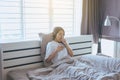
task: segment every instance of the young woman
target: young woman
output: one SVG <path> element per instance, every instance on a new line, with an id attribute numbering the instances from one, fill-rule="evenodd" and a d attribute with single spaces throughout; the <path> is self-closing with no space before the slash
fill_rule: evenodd
<path id="1" fill-rule="evenodd" d="M 64 38 L 65 32 L 63 28 L 59 27 L 55 27 L 53 31 L 53 41 L 49 42 L 47 45 L 45 59 L 45 60 L 48 64 L 50 62 L 55 63 L 62 59 L 68 57 L 66 58 L 71 57 L 73 56 L 73 53 L 71 49 Z"/>

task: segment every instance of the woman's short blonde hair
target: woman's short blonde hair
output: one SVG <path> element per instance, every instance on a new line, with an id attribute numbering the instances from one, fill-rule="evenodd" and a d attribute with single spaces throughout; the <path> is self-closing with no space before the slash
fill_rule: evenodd
<path id="1" fill-rule="evenodd" d="M 64 33 L 65 36 L 65 32 L 63 28 L 61 27 L 55 27 L 52 33 L 53 33 L 53 41 L 56 37 L 57 34 L 61 29 Z"/>

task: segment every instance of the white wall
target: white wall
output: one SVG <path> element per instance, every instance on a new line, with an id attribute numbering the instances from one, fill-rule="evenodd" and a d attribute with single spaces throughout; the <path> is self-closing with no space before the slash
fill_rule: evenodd
<path id="1" fill-rule="evenodd" d="M 103 54 L 113 57 L 114 57 L 115 49 L 115 42 L 111 40 L 103 39 L 101 40 L 101 44 L 102 54 Z M 96 54 L 97 52 L 97 44 L 93 44 L 93 54 Z"/>

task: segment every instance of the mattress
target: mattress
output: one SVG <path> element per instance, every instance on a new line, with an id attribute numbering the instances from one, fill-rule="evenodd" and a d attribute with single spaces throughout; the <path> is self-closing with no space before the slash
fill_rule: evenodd
<path id="1" fill-rule="evenodd" d="M 27 72 L 31 70 L 35 70 L 33 69 L 21 69 L 23 70 L 19 69 L 20 70 L 16 69 L 18 70 L 13 70 L 9 72 L 8 72 L 7 76 L 7 80 L 29 80 L 27 76 Z"/>

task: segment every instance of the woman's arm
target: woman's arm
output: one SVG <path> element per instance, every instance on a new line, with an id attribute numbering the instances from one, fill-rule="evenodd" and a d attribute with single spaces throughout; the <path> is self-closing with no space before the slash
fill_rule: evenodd
<path id="1" fill-rule="evenodd" d="M 67 50 L 69 55 L 72 57 L 73 55 L 73 51 L 72 50 L 67 43 L 65 39 L 63 39 L 62 42 L 65 46 Z"/>
<path id="2" fill-rule="evenodd" d="M 64 48 L 64 46 L 58 46 L 57 49 L 54 50 L 49 56 L 46 60 L 46 62 L 51 62 L 51 61 L 56 55 L 56 54 Z"/>
<path id="3" fill-rule="evenodd" d="M 73 56 L 73 52 L 71 48 L 70 48 L 68 44 L 65 45 L 68 52 L 71 57 Z"/>

